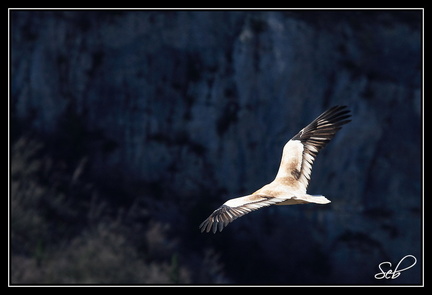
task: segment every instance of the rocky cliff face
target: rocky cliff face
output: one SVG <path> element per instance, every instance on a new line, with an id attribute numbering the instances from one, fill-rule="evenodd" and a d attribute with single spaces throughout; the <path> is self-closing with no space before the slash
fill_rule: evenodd
<path id="1" fill-rule="evenodd" d="M 183 247 L 194 249 L 210 245 L 220 253 L 225 272 L 232 282 L 271 284 L 385 283 L 374 279 L 380 262 L 389 261 L 395 264 L 408 253 L 417 257 L 418 263 L 391 283 L 419 283 L 421 270 L 421 12 L 415 11 L 244 11 L 87 11 L 11 11 L 11 107 L 12 139 L 30 134 L 42 141 L 54 158 L 73 166 L 86 158 L 86 174 L 113 203 L 137 202 L 151 211 L 152 218 L 169 225 Z M 253 191 L 272 180 L 277 171 L 283 145 L 300 129 L 327 108 L 337 104 L 348 105 L 353 114 L 352 120 L 319 155 L 313 169 L 309 193 L 326 195 L 333 202 L 325 206 L 299 206 L 268 208 L 243 217 L 216 236 L 200 236 L 197 225 L 227 199 Z"/>

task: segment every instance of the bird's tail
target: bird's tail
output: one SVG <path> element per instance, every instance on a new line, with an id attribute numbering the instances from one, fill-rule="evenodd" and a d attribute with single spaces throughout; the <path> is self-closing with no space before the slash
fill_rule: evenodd
<path id="1" fill-rule="evenodd" d="M 306 194 L 299 197 L 298 198 L 305 201 L 307 202 L 305 203 L 327 204 L 331 202 L 331 201 L 324 196 L 320 195 L 310 195 Z"/>
<path id="2" fill-rule="evenodd" d="M 330 200 L 329 200 L 325 197 L 321 195 L 316 196 L 305 194 L 298 194 L 300 195 L 296 195 L 291 198 L 279 203 L 274 204 L 277 205 L 290 205 L 305 204 L 310 203 L 323 204 L 327 204 L 331 202 Z"/>

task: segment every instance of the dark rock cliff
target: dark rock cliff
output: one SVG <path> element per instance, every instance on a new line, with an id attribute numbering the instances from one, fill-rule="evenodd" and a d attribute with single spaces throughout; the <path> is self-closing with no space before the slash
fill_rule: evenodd
<path id="1" fill-rule="evenodd" d="M 390 283 L 373 279 L 380 262 L 391 261 L 394 265 L 408 253 L 417 257 L 418 263 L 391 283 L 419 283 L 421 270 L 421 68 L 421 11 L 11 11 L 11 76 L 10 101 L 12 142 L 25 135 L 38 138 L 52 157 L 73 167 L 86 158 L 86 176 L 111 203 L 123 206 L 137 202 L 149 211 L 152 219 L 169 225 L 173 236 L 180 241 L 179 251 L 211 246 L 218 252 L 226 275 L 232 283 L 287 284 Z M 313 205 L 267 208 L 239 219 L 218 236 L 200 235 L 197 225 L 228 198 L 250 193 L 272 180 L 277 171 L 283 145 L 298 131 L 327 108 L 337 104 L 346 105 L 352 110 L 352 120 L 318 156 L 314 166 L 309 193 L 326 195 L 333 203 L 325 206 Z"/>

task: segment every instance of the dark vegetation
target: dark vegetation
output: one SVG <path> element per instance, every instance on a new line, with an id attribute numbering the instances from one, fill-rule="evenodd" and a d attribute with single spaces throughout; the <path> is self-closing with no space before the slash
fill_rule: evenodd
<path id="1" fill-rule="evenodd" d="M 22 136 L 11 145 L 11 254 L 11 282 L 30 284 L 123 284 L 228 283 L 218 254 L 210 246 L 202 249 L 187 249 L 179 236 L 171 231 L 169 224 L 150 217 L 147 207 L 131 200 L 118 203 L 112 192 L 107 195 L 98 190 L 97 184 L 84 180 L 87 159 L 81 159 L 76 167 L 69 167 L 67 162 L 53 159 L 39 141 Z M 117 193 L 128 194 L 118 189 Z"/>

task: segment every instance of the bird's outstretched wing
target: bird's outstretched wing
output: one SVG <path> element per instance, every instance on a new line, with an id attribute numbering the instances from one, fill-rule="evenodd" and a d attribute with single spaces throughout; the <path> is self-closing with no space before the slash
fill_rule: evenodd
<path id="1" fill-rule="evenodd" d="M 312 165 L 319 151 L 334 137 L 338 130 L 345 124 L 352 120 L 347 119 L 351 116 L 345 106 L 334 106 L 323 113 L 314 120 L 288 141 L 284 148 L 280 167 L 276 179 L 286 179 L 285 184 L 291 186 L 293 190 L 301 191 L 305 193 L 310 180 Z"/>
<path id="2" fill-rule="evenodd" d="M 220 231 L 231 222 L 236 219 L 252 211 L 271 205 L 282 202 L 287 198 L 282 198 L 265 196 L 255 195 L 254 194 L 243 197 L 232 199 L 226 202 L 220 207 L 213 212 L 199 227 L 202 233 L 203 231 L 216 233 L 218 229 Z"/>

